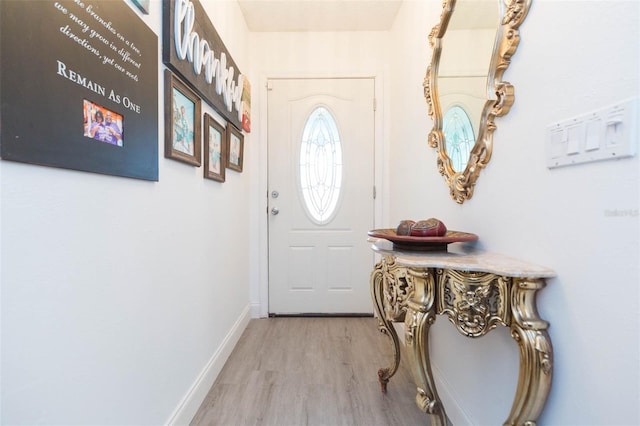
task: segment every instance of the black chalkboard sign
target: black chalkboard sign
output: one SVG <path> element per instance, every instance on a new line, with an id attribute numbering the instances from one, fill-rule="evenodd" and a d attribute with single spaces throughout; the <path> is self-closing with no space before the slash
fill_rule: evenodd
<path id="1" fill-rule="evenodd" d="M 1 0 L 0 5 L 0 154 L 2 159 L 156 181 L 158 177 L 158 38 L 124 1 L 74 0 L 40 1 Z"/>

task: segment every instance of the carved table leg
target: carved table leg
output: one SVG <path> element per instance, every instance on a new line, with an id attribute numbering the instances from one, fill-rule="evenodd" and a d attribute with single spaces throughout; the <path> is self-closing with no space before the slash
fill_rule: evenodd
<path id="1" fill-rule="evenodd" d="M 388 380 L 397 372 L 400 361 L 400 343 L 396 332 L 391 321 L 387 319 L 384 307 L 384 301 L 385 271 L 388 268 L 384 260 L 377 264 L 371 275 L 370 281 L 372 297 L 378 320 L 378 325 L 379 331 L 391 338 L 393 349 L 393 359 L 391 365 L 386 368 L 380 368 L 378 371 L 378 377 L 381 387 L 381 391 L 386 393 Z"/>
<path id="2" fill-rule="evenodd" d="M 414 296 L 408 300 L 405 321 L 405 342 L 410 363 L 417 387 L 416 403 L 420 409 L 430 415 L 430 425 L 435 426 L 444 426 L 449 424 L 444 408 L 438 396 L 432 373 L 429 355 L 429 330 L 436 318 L 435 299 L 435 281 L 432 273 L 427 272 L 409 271 L 413 277 L 414 289 Z"/>
<path id="3" fill-rule="evenodd" d="M 534 426 L 545 405 L 551 385 L 553 365 L 553 353 L 551 341 L 547 331 L 548 323 L 540 319 L 536 306 L 536 292 L 545 286 L 545 281 L 541 279 L 513 279 L 513 286 L 511 294 L 512 312 L 511 334 L 519 346 L 520 358 L 520 365 L 518 383 L 516 394 L 509 417 L 504 424 L 511 426 Z"/>

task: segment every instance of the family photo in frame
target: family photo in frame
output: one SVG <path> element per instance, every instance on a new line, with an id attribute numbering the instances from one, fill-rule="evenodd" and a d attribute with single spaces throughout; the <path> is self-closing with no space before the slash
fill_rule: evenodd
<path id="1" fill-rule="evenodd" d="M 197 166 L 201 166 L 201 100 L 194 91 L 193 91 L 169 70 L 165 70 L 165 157 L 173 159 Z"/>
<path id="2" fill-rule="evenodd" d="M 244 137 L 244 136 L 240 130 L 239 130 L 229 122 L 227 125 L 227 147 L 228 155 L 227 168 L 240 172 L 242 172 L 243 166 Z"/>
<path id="3" fill-rule="evenodd" d="M 225 127 L 217 122 L 213 117 L 206 113 L 204 116 L 204 177 L 221 182 L 225 182 L 225 173 L 227 157 L 227 135 Z"/>
<path id="4" fill-rule="evenodd" d="M 84 136 L 98 141 L 122 147 L 124 142 L 123 133 L 123 116 L 94 102 L 85 99 L 83 100 L 84 122 Z"/>

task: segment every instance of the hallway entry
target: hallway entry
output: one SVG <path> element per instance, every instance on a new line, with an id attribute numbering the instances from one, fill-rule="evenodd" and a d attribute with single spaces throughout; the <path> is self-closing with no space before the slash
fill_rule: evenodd
<path id="1" fill-rule="evenodd" d="M 337 79 L 274 79 L 268 81 L 268 138 L 269 314 L 360 314 L 373 312 L 369 289 L 369 275 L 374 263 L 374 256 L 367 242 L 367 231 L 373 228 L 374 218 L 374 78 L 341 78 Z"/>

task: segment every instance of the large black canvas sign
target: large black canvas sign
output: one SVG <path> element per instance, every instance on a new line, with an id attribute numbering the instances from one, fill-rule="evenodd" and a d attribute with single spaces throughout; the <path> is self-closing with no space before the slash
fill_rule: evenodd
<path id="1" fill-rule="evenodd" d="M 226 119 L 234 124 L 238 129 L 242 129 L 242 107 L 243 77 L 238 68 L 198 0 L 163 0 L 163 62 L 185 81 Z"/>
<path id="2" fill-rule="evenodd" d="M 38 1 L 0 0 L 0 154 L 4 159 L 149 180 L 158 180 L 158 38 L 124 1 L 76 0 Z"/>

